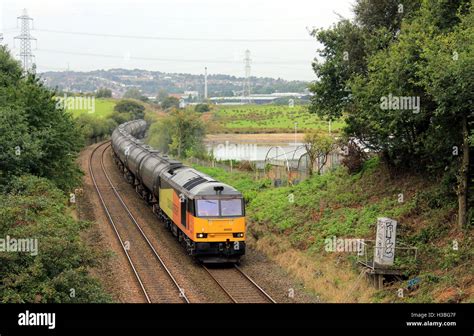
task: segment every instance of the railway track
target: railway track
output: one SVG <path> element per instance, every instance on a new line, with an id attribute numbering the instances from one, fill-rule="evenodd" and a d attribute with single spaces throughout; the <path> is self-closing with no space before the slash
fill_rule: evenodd
<path id="1" fill-rule="evenodd" d="M 190 302 L 174 277 L 148 238 L 114 186 L 105 168 L 104 161 L 104 155 L 107 149 L 110 145 L 108 141 L 94 148 L 89 157 L 89 169 L 91 178 L 95 189 L 99 197 L 101 204 L 126 256 L 130 266 L 142 292 L 146 302 L 151 303 L 188 303 Z"/>
<path id="2" fill-rule="evenodd" d="M 233 303 L 276 303 L 276 301 L 268 294 L 253 280 L 236 265 L 230 268 L 212 268 L 202 265 L 203 267 L 211 277 L 226 294 Z"/>

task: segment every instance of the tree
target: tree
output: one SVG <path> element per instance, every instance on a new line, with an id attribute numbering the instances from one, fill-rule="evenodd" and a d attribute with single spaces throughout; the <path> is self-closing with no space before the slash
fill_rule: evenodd
<path id="1" fill-rule="evenodd" d="M 447 6 L 444 1 L 423 1 L 412 6 L 404 2 L 403 18 L 388 19 L 394 12 L 395 1 L 381 1 L 381 5 L 361 0 L 356 3 L 356 17 L 354 21 L 344 20 L 331 29 L 318 32 L 316 36 L 324 46 L 322 54 L 326 61 L 314 67 L 319 80 L 312 87 L 314 94 L 311 110 L 328 119 L 346 115 L 346 135 L 357 138 L 369 148 L 380 152 L 389 166 L 430 173 L 434 178 L 443 175 L 449 180 L 454 176 L 458 179 L 457 188 L 459 225 L 464 227 L 466 222 L 468 169 L 470 160 L 468 138 L 472 131 L 473 53 L 472 10 L 474 2 L 466 0 L 451 1 Z M 359 53 L 349 52 L 346 60 L 341 54 L 345 50 L 359 50 L 360 44 L 364 49 Z"/>
<path id="2" fill-rule="evenodd" d="M 161 108 L 165 110 L 174 107 L 174 108 L 178 108 L 179 106 L 179 99 L 175 97 L 171 96 L 170 96 L 166 98 L 161 102 Z"/>
<path id="3" fill-rule="evenodd" d="M 452 31 L 428 40 L 424 47 L 423 55 L 427 60 L 427 66 L 420 69 L 421 82 L 436 104 L 432 121 L 436 129 L 432 137 L 433 147 L 443 149 L 445 158 L 449 161 L 451 166 L 457 166 L 457 177 L 458 183 L 456 191 L 458 198 L 458 224 L 460 228 L 466 228 L 468 216 L 468 203 L 469 167 L 471 163 L 469 137 L 473 131 L 474 113 L 473 109 L 474 75 L 474 28 L 474 13 L 471 7 L 469 14 L 459 16 L 459 24 Z M 447 27 L 443 23 L 442 28 Z"/>
<path id="4" fill-rule="evenodd" d="M 148 101 L 148 97 L 144 96 L 139 89 L 135 88 L 130 88 L 124 93 L 123 98 L 128 99 L 134 99 L 139 100 L 144 102 Z"/>
<path id="5" fill-rule="evenodd" d="M 163 88 L 159 90 L 157 95 L 156 100 L 159 102 L 163 102 L 168 96 L 168 92 L 164 89 Z"/>
<path id="6" fill-rule="evenodd" d="M 314 94 L 311 99 L 310 112 L 316 113 L 321 117 L 333 120 L 340 117 L 350 102 L 350 93 L 347 83 L 351 76 L 366 72 L 366 57 L 367 49 L 362 29 L 348 20 L 343 20 L 335 25 L 332 29 L 326 30 L 314 30 L 313 35 L 326 47 L 319 51 L 319 55 L 324 59 L 324 63 L 317 60 L 313 61 L 313 69 L 317 76 L 318 80 L 311 85 L 310 89 Z"/>
<path id="7" fill-rule="evenodd" d="M 0 277 L 2 281 L 0 288 L 0 303 L 61 303 L 112 302 L 111 297 L 103 289 L 99 282 L 88 274 L 88 269 L 98 266 L 99 262 L 106 256 L 98 251 L 94 251 L 81 239 L 81 235 L 90 226 L 90 222 L 77 221 L 72 218 L 70 211 L 65 205 L 63 192 L 47 179 L 29 175 L 10 179 L 6 192 L 0 195 L 0 219 L 0 237 L 10 236 L 23 239 L 28 238 L 30 250 L 17 253 L 0 253 Z M 73 288 L 75 295 L 70 295 Z"/>
<path id="8" fill-rule="evenodd" d="M 150 127 L 148 138 L 148 143 L 152 146 L 179 158 L 194 157 L 203 155 L 206 151 L 203 141 L 205 136 L 205 127 L 201 119 L 199 114 L 194 112 L 176 109 L 172 109 L 168 116 L 162 119 Z"/>
<path id="9" fill-rule="evenodd" d="M 145 107 L 141 104 L 133 100 L 123 99 L 116 104 L 114 108 L 115 111 L 121 113 L 127 113 L 131 114 L 133 120 L 134 119 L 143 119 L 144 115 Z"/>
<path id="10" fill-rule="evenodd" d="M 95 95 L 97 99 L 98 98 L 111 98 L 112 96 L 112 91 L 109 89 L 105 88 L 101 88 L 97 90 Z"/>
<path id="11" fill-rule="evenodd" d="M 12 58 L 5 47 L 0 47 L 0 145 L 2 149 L 0 153 L 0 185 L 4 185 L 13 177 L 28 174 L 49 178 L 58 186 L 64 190 L 70 189 L 80 181 L 80 172 L 75 162 L 79 151 L 83 143 L 81 134 L 72 116 L 63 109 L 58 107 L 54 92 L 46 88 L 38 77 L 31 73 L 23 75 L 20 65 Z"/>
<path id="12" fill-rule="evenodd" d="M 416 0 L 401 1 L 385 0 L 358 0 L 354 6 L 355 22 L 369 32 L 381 32 L 390 34 L 391 38 L 395 38 L 398 31 L 401 27 L 402 19 L 409 17 L 419 9 L 420 5 L 420 1 Z"/>
<path id="13" fill-rule="evenodd" d="M 120 123 L 131 119 L 129 114 L 115 112 L 112 117 L 105 119 L 97 118 L 92 116 L 88 114 L 84 114 L 80 115 L 77 119 L 77 124 L 79 129 L 80 129 L 86 143 L 87 144 L 95 143 L 101 141 L 110 136 L 113 131 L 119 124 L 116 119 L 119 119 Z M 122 120 L 116 116 L 129 116 L 129 119 Z"/>
<path id="14" fill-rule="evenodd" d="M 197 112 L 201 113 L 210 111 L 210 108 L 208 104 L 203 103 L 201 104 L 197 104 L 194 109 Z"/>
<path id="15" fill-rule="evenodd" d="M 304 141 L 304 145 L 307 153 L 308 159 L 308 163 L 309 175 L 312 176 L 313 174 L 313 168 L 317 160 L 317 174 L 320 175 L 322 170 L 324 166 L 327 162 L 328 157 L 330 153 L 334 148 L 334 141 L 332 137 L 319 134 L 315 131 L 305 134 Z"/>
<path id="16" fill-rule="evenodd" d="M 318 79 L 309 88 L 314 94 L 311 99 L 310 111 L 324 118 L 333 119 L 341 117 L 343 113 L 351 110 L 352 94 L 349 82 L 353 77 L 358 75 L 365 76 L 368 71 L 368 62 L 370 56 L 386 48 L 397 38 L 403 19 L 413 17 L 420 5 L 420 0 L 357 0 L 354 9 L 355 17 L 353 21 L 343 19 L 327 30 L 321 29 L 314 30 L 312 34 L 324 47 L 318 51 L 322 61 L 315 60 L 312 67 Z"/>

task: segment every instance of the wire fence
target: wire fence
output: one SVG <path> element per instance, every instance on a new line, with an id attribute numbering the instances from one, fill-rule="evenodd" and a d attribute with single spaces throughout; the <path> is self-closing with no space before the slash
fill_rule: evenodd
<path id="1" fill-rule="evenodd" d="M 197 158 L 191 158 L 187 160 L 190 164 L 195 164 L 207 167 L 219 168 L 231 173 L 236 171 L 245 172 L 252 174 L 254 180 L 268 179 L 272 180 L 272 186 L 277 187 L 295 185 L 308 178 L 313 174 L 323 174 L 338 167 L 341 163 L 342 155 L 337 151 L 333 151 L 325 158 L 317 158 L 310 170 L 310 164 L 306 152 L 299 157 L 290 159 L 281 159 L 277 157 L 266 158 L 265 160 L 251 161 L 240 161 L 228 160 L 224 161 L 212 160 L 205 160 Z"/>

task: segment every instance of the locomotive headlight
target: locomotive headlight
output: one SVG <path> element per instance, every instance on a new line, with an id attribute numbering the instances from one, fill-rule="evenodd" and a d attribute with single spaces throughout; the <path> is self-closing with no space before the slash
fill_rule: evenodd
<path id="1" fill-rule="evenodd" d="M 197 238 L 207 238 L 207 233 L 197 233 Z"/>
<path id="2" fill-rule="evenodd" d="M 244 233 L 233 233 L 233 237 L 236 238 L 240 238 L 244 237 Z"/>

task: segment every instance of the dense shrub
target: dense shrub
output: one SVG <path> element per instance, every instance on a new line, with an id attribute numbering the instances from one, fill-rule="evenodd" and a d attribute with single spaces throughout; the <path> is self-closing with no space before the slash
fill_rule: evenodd
<path id="1" fill-rule="evenodd" d="M 83 143 L 75 121 L 64 109 L 57 106 L 54 92 L 46 88 L 37 76 L 31 73 L 24 75 L 19 64 L 12 57 L 5 47 L 0 47 L 0 185 L 7 183 L 11 178 L 25 174 L 31 174 L 52 179 L 63 190 L 70 188 L 79 182 L 80 174 L 75 162 L 78 153 Z"/>
<path id="2" fill-rule="evenodd" d="M 96 265 L 101 256 L 89 248 L 80 238 L 80 233 L 86 229 L 90 223 L 75 220 L 68 214 L 65 195 L 48 180 L 32 176 L 24 176 L 19 178 L 15 178 L 7 188 L 9 194 L 0 194 L 0 238 L 6 239 L 7 234 L 10 238 L 19 239 L 37 239 L 37 255 L 31 251 L 19 252 L 0 252 L 0 302 L 15 302 L 20 303 L 43 302 L 111 302 L 110 296 L 104 292 L 97 280 L 88 275 L 88 268 Z"/>
<path id="3" fill-rule="evenodd" d="M 115 105 L 114 109 L 116 112 L 123 113 L 128 113 L 132 115 L 132 119 L 143 119 L 144 115 L 145 107 L 141 104 L 133 100 L 132 100 L 125 99 L 120 101 Z"/>

